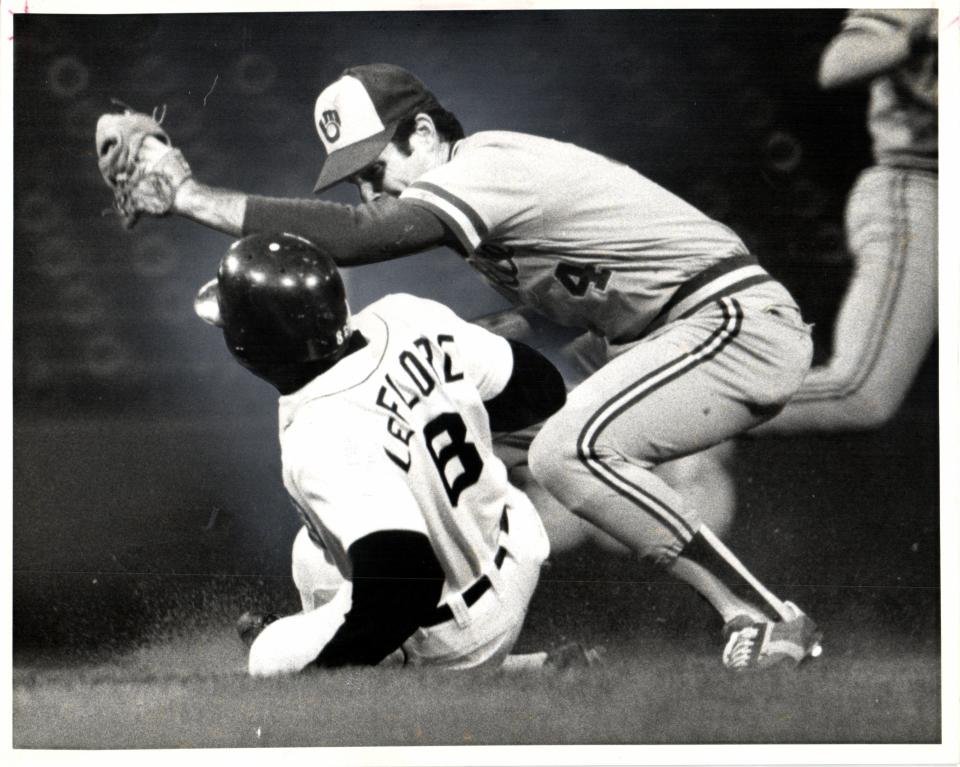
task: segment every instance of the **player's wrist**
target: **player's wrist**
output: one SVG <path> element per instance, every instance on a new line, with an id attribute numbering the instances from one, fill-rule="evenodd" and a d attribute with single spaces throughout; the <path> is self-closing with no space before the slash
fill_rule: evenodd
<path id="1" fill-rule="evenodd" d="M 175 193 L 172 211 L 179 215 L 234 236 L 242 236 L 246 212 L 247 194 L 211 187 L 198 181 L 192 177 L 186 177 Z"/>
<path id="2" fill-rule="evenodd" d="M 200 184 L 192 177 L 187 177 L 181 182 L 176 191 L 173 202 L 172 211 L 177 214 L 189 216 L 196 209 Z"/>

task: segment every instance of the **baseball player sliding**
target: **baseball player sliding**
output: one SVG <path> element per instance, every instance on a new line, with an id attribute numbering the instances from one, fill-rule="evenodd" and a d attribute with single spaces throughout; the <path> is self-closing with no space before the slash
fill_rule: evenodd
<path id="1" fill-rule="evenodd" d="M 327 153 L 315 190 L 348 180 L 358 187 L 362 201 L 357 207 L 314 200 L 264 198 L 207 186 L 192 177 L 187 163 L 162 132 L 134 142 L 124 127 L 131 115 L 105 115 L 97 126 L 101 168 L 128 223 L 140 213 L 172 212 L 235 236 L 276 230 L 294 232 L 313 240 L 341 266 L 374 263 L 445 244 L 457 250 L 504 296 L 561 324 L 591 331 L 604 352 L 596 370 L 570 394 L 565 405 L 548 419 L 529 448 L 529 467 L 534 477 L 559 503 L 693 588 L 713 605 L 724 622 L 723 663 L 737 671 L 799 662 L 819 652 L 819 631 L 798 607 L 775 596 L 718 540 L 676 490 L 650 470 L 661 462 L 709 448 L 776 415 L 799 386 L 812 359 L 810 332 L 790 294 L 755 261 L 735 234 L 632 169 L 576 146 L 521 133 L 490 131 L 466 137 L 459 122 L 410 72 L 386 63 L 349 68 L 317 97 L 314 119 Z M 397 452 L 399 473 L 407 453 Z"/>
<path id="2" fill-rule="evenodd" d="M 811 430 L 869 429 L 883 425 L 897 413 L 937 331 L 938 78 L 937 17 L 936 9 L 860 9 L 849 12 L 842 29 L 823 54 L 818 78 L 823 88 L 870 86 L 868 122 L 876 164 L 862 172 L 848 198 L 846 213 L 847 242 L 854 261 L 854 270 L 834 330 L 833 357 L 827 365 L 813 369 L 797 395 L 778 417 L 761 427 L 758 433 L 789 433 Z"/>
<path id="3" fill-rule="evenodd" d="M 493 453 L 490 428 L 515 429 L 554 413 L 565 401 L 561 375 L 539 353 L 466 322 L 438 303 L 405 295 L 386 296 L 351 318 L 342 281 L 333 261 L 306 240 L 290 235 L 262 235 L 239 239 L 222 259 L 217 279 L 203 289 L 196 305 L 202 318 L 222 328 L 227 347 L 242 365 L 278 389 L 283 481 L 306 526 L 294 545 L 293 570 L 305 611 L 260 626 L 249 653 L 249 671 L 256 676 L 295 672 L 310 666 L 377 665 L 389 657 L 407 664 L 455 669 L 501 667 L 517 638 L 549 547 L 545 530 L 530 501 L 507 481 L 506 469 Z M 511 657 L 507 666 L 528 668 L 549 662 L 545 652 Z"/>

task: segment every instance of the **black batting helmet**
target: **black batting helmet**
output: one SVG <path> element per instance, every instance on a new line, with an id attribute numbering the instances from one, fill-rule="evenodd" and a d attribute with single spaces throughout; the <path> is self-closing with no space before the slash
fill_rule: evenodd
<path id="1" fill-rule="evenodd" d="M 221 261 L 217 278 L 203 287 L 197 297 L 195 309 L 203 319 L 221 327 L 228 349 L 241 364 L 269 381 L 277 384 L 277 372 L 310 363 L 333 363 L 344 353 L 349 335 L 349 313 L 343 281 L 333 260 L 307 239 L 284 233 L 251 235 L 234 242 Z"/>

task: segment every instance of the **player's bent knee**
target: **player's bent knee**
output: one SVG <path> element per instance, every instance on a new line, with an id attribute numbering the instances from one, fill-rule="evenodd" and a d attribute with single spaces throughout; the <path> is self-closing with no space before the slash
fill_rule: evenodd
<path id="1" fill-rule="evenodd" d="M 574 471 L 577 463 L 575 435 L 571 436 L 564 434 L 565 430 L 548 422 L 531 444 L 528 455 L 528 463 L 530 472 L 536 481 L 562 503 L 568 502 L 568 484 L 575 480 Z"/>
<path id="2" fill-rule="evenodd" d="M 848 402 L 849 412 L 856 428 L 867 429 L 879 428 L 887 424 L 894 416 L 899 409 L 906 395 L 906 386 L 900 391 L 893 389 L 877 392 L 866 389 L 859 390 Z"/>
<path id="3" fill-rule="evenodd" d="M 823 424 L 824 428 L 851 430 L 871 430 L 885 426 L 896 414 L 906 396 L 907 387 L 878 390 L 878 387 L 865 387 L 855 391 L 834 403 L 833 412 L 834 423 Z"/>
<path id="4" fill-rule="evenodd" d="M 299 673 L 303 667 L 299 659 L 291 656 L 282 632 L 269 632 L 269 625 L 253 643 L 249 651 L 248 664 L 248 673 L 255 677 L 265 677 Z"/>
<path id="5" fill-rule="evenodd" d="M 254 676 L 271 676 L 296 673 L 310 665 L 338 630 L 351 603 L 351 584 L 346 582 L 331 601 L 308 612 L 303 612 L 281 618 L 267 625 L 251 646 L 248 661 L 248 672 Z"/>

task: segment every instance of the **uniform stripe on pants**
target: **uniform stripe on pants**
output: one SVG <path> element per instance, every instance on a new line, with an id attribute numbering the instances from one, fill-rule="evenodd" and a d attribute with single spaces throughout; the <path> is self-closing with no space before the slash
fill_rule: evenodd
<path id="1" fill-rule="evenodd" d="M 850 377 L 826 382 L 823 386 L 802 387 L 794 398 L 798 402 L 827 399 L 841 399 L 849 397 L 859 391 L 873 374 L 878 363 L 887 337 L 890 332 L 894 314 L 901 294 L 901 285 L 904 276 L 909 247 L 909 225 L 906 175 L 902 173 L 889 181 L 887 187 L 888 199 L 883 204 L 883 209 L 896 216 L 895 233 L 892 242 L 883 286 L 875 306 L 869 308 L 870 330 L 866 333 L 867 341 L 858 358 L 847 366 L 853 371 Z M 855 273 L 850 281 L 858 279 Z"/>
<path id="2" fill-rule="evenodd" d="M 606 402 L 587 422 L 579 435 L 577 445 L 578 458 L 600 481 L 659 521 L 681 540 L 687 543 L 697 532 L 674 510 L 607 464 L 596 452 L 596 444 L 604 429 L 618 417 L 641 400 L 692 369 L 716 356 L 739 334 L 743 319 L 743 312 L 740 303 L 730 297 L 717 300 L 723 312 L 722 322 L 703 343 L 644 376 Z"/>

